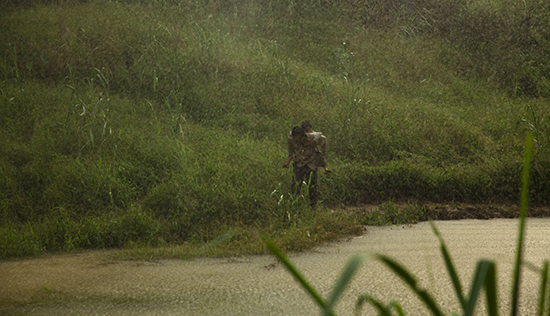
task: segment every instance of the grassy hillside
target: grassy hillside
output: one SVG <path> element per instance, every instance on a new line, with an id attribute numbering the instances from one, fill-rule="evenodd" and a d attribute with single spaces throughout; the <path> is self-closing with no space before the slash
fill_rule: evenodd
<path id="1" fill-rule="evenodd" d="M 415 215 L 424 202 L 478 202 L 515 203 L 518 199 L 524 139 L 528 131 L 534 132 L 536 145 L 532 169 L 532 203 L 548 204 L 550 195 L 550 56 L 550 22 L 545 18 L 550 6 L 547 2 L 420 0 L 383 1 L 361 0 L 321 0 L 295 1 L 278 0 L 100 1 L 8 1 L 1 3 L 0 26 L 0 251 L 2 257 L 22 256 L 46 251 L 143 245 L 200 245 L 226 232 L 226 246 L 251 252 L 263 251 L 258 235 L 269 234 L 287 249 L 298 249 L 360 230 L 361 221 L 355 215 L 329 211 L 333 208 L 377 202 L 412 201 Z M 313 211 L 307 207 L 307 197 L 290 195 L 291 172 L 281 167 L 285 159 L 288 130 L 307 119 L 329 139 L 328 163 L 334 173 L 320 176 L 322 206 Z"/>

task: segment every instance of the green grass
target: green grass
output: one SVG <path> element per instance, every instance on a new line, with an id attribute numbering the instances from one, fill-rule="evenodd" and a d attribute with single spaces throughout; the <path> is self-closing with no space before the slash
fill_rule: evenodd
<path id="1" fill-rule="evenodd" d="M 464 5 L 449 1 L 303 1 L 298 2 L 251 0 L 217 1 L 25 1 L 3 1 L 0 19 L 0 239 L 18 241 L 20 251 L 2 242 L 0 251 L 5 256 L 24 256 L 45 251 L 124 246 L 129 243 L 150 245 L 204 243 L 239 227 L 251 227 L 269 235 L 286 236 L 289 247 L 295 238 L 299 250 L 326 239 L 302 238 L 316 223 L 319 214 L 331 218 L 334 209 L 374 203 L 382 205 L 376 220 L 379 224 L 421 220 L 424 203 L 512 203 L 518 199 L 524 136 L 533 131 L 535 139 L 530 189 L 533 203 L 546 205 L 550 196 L 548 78 L 546 3 L 531 2 L 518 10 L 511 2 L 479 1 Z M 306 210 L 307 198 L 290 195 L 290 173 L 281 167 L 286 155 L 285 140 L 290 128 L 306 119 L 329 138 L 328 162 L 334 173 L 319 178 L 322 201 L 317 214 Z M 100 223 L 102 237 L 93 242 L 81 241 L 90 221 Z M 55 225 L 56 234 L 48 232 L 49 221 L 61 214 L 67 227 Z M 404 212 L 391 204 L 405 201 L 419 201 Z M 128 237 L 112 237 L 122 228 L 111 223 L 127 223 Z M 365 223 L 353 214 L 338 219 L 345 223 Z M 49 235 L 63 234 L 63 241 L 50 242 Z M 144 222 L 129 220 L 137 210 Z M 266 251 L 261 245 L 245 251 Z M 327 233 L 348 234 L 345 229 Z"/>

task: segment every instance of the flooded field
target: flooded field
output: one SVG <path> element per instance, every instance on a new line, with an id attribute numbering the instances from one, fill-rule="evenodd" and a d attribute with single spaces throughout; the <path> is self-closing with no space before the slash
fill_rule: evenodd
<path id="1" fill-rule="evenodd" d="M 317 315 L 319 310 L 310 298 L 286 270 L 270 255 L 216 259 L 140 261 L 123 261 L 114 259 L 113 252 L 100 251 L 0 262 L 0 315 Z M 349 259 L 356 254 L 365 254 L 368 258 L 337 305 L 337 315 L 353 315 L 357 296 L 368 293 L 387 303 L 393 300 L 400 301 L 408 315 L 425 315 L 426 309 L 403 283 L 378 262 L 368 257 L 370 253 L 383 253 L 396 258 L 417 276 L 421 285 L 430 291 L 447 314 L 458 310 L 458 303 L 440 253 L 439 244 L 427 222 L 414 225 L 383 227 L 368 227 L 363 236 L 317 248 L 308 252 L 289 255 L 292 261 L 323 296 L 328 296 L 339 274 Z M 510 304 L 511 279 L 517 235 L 518 219 L 436 221 L 437 225 L 449 248 L 464 287 L 468 290 L 478 258 L 487 258 L 497 261 L 499 307 L 506 314 Z M 550 259 L 550 219 L 529 218 L 526 225 L 525 260 L 540 267 L 544 259 Z M 540 281 L 537 274 L 528 269 L 522 271 L 521 315 L 535 315 Z M 374 315 L 374 311 L 365 305 L 360 315 Z M 479 300 L 478 315 L 483 314 L 483 300 Z"/>

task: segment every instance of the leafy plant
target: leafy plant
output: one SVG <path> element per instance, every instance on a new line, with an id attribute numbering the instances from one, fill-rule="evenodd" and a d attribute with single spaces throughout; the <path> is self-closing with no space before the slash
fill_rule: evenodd
<path id="1" fill-rule="evenodd" d="M 298 215 L 305 210 L 307 206 L 307 202 L 304 194 L 295 194 L 291 193 L 283 194 L 283 190 L 280 182 L 279 184 L 279 188 L 272 191 L 270 196 L 277 199 L 277 216 L 279 221 L 282 226 L 290 226 L 293 222 L 296 226 L 296 220 L 298 219 Z M 306 190 L 306 196 L 309 186 L 305 185 Z"/>
<path id="2" fill-rule="evenodd" d="M 528 118 L 522 118 L 521 122 L 527 124 L 529 131 L 533 133 L 534 140 L 536 143 L 539 150 L 544 152 L 550 150 L 550 117 L 545 117 L 542 112 L 542 109 L 539 108 L 538 111 L 531 105 L 527 105 Z"/>
<path id="3" fill-rule="evenodd" d="M 343 43 L 344 48 L 339 48 L 333 49 L 332 53 L 330 54 L 329 59 L 332 68 L 340 75 L 341 75 L 344 80 L 348 80 L 351 75 L 355 65 L 355 57 L 353 52 L 346 52 L 346 42 Z"/>
<path id="4" fill-rule="evenodd" d="M 479 260 L 476 268 L 468 295 L 463 296 L 463 289 L 450 254 L 441 235 L 433 222 L 429 222 L 440 243 L 440 248 L 459 303 L 462 310 L 463 315 L 473 315 L 481 290 L 485 290 L 488 315 L 494 316 L 498 315 L 497 281 L 496 264 L 489 260 Z M 357 256 L 350 259 L 340 276 L 331 294 L 327 300 L 323 299 L 281 251 L 271 242 L 271 241 L 265 240 L 268 247 L 319 306 L 322 310 L 322 315 L 333 315 L 333 306 L 361 264 L 363 257 Z M 520 213 L 514 270 L 513 275 L 511 315 L 515 316 L 518 312 L 518 305 L 520 294 L 520 271 L 523 265 L 523 249 L 525 230 L 525 223 L 528 204 L 528 188 L 533 140 L 532 134 L 529 134 L 526 142 L 523 168 L 520 207 Z M 437 302 L 434 298 L 426 289 L 419 287 L 417 280 L 407 269 L 395 260 L 385 255 L 379 254 L 375 257 L 405 282 L 426 306 L 433 316 L 439 316 L 444 315 Z M 400 303 L 394 301 L 387 305 L 369 295 L 365 294 L 360 296 L 357 301 L 357 307 L 359 311 L 364 303 L 369 303 L 379 311 L 380 315 L 393 315 L 391 310 L 395 309 L 398 315 L 405 315 Z M 540 270 L 541 280 L 538 315 L 550 315 L 550 296 L 548 300 L 549 309 L 545 314 L 546 296 L 546 291 L 548 284 L 548 269 L 549 263 L 547 259 Z"/>
<path id="5" fill-rule="evenodd" d="M 78 101 L 70 105 L 65 123 L 66 133 L 63 146 L 66 150 L 72 147 L 77 152 L 76 156 L 80 157 L 82 153 L 85 149 L 100 150 L 113 135 L 113 121 L 110 103 L 109 88 L 109 80 L 101 70 L 96 68 L 96 76 L 88 80 L 87 95 L 83 96 L 71 86 L 67 86 L 73 91 L 73 97 Z M 101 92 L 96 94 L 94 84 L 96 77 L 100 83 L 105 93 Z"/>
<path id="6" fill-rule="evenodd" d="M 280 260 L 293 276 L 302 286 L 319 306 L 322 310 L 322 315 L 334 315 L 332 310 L 341 295 L 353 276 L 361 265 L 363 258 L 360 256 L 355 256 L 349 260 L 347 264 L 336 283 L 328 299 L 327 300 L 323 299 L 320 295 L 309 283 L 301 273 L 275 244 L 271 241 L 266 239 L 265 241 L 269 250 Z"/>

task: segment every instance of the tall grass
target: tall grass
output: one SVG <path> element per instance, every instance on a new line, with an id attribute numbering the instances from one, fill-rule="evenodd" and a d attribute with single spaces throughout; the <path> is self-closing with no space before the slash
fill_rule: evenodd
<path id="1" fill-rule="evenodd" d="M 473 47 L 467 45 L 468 34 L 457 31 L 474 27 L 471 20 L 500 23 L 510 16 L 510 4 L 495 7 L 460 6 L 449 0 L 435 7 L 432 1 L 378 3 L 374 1 L 302 1 L 298 2 L 251 0 L 221 1 L 35 1 L 1 2 L 0 22 L 0 217 L 12 227 L 34 227 L 63 208 L 76 223 L 104 214 L 123 214 L 136 206 L 174 236 L 173 240 L 210 240 L 217 229 L 206 229 L 226 225 L 260 225 L 276 234 L 288 228 L 289 218 L 301 213 L 303 197 L 290 196 L 290 174 L 279 167 L 285 156 L 285 140 L 291 127 L 307 119 L 329 138 L 328 160 L 334 174 L 319 177 L 324 207 L 415 199 L 438 202 L 515 201 L 519 195 L 517 176 L 521 173 L 521 139 L 529 130 L 536 133 L 537 150 L 533 160 L 532 190 L 535 203 L 546 204 L 550 195 L 547 119 L 550 115 L 545 94 L 545 68 L 528 68 L 533 63 L 546 64 L 545 57 L 523 42 L 499 42 L 494 51 L 504 55 L 508 43 L 526 58 L 513 87 L 507 74 L 516 61 L 512 55 L 501 64 L 498 54 L 485 58 L 476 51 L 487 36 L 476 37 Z M 521 15 L 508 22 L 518 26 L 527 20 L 544 35 L 543 3 L 521 8 Z M 312 224 L 314 215 L 304 213 L 297 226 Z M 545 40 L 533 32 L 531 39 L 542 46 Z M 520 38 L 511 28 L 503 37 Z M 456 9 L 463 13 L 462 20 L 450 14 Z"/>

